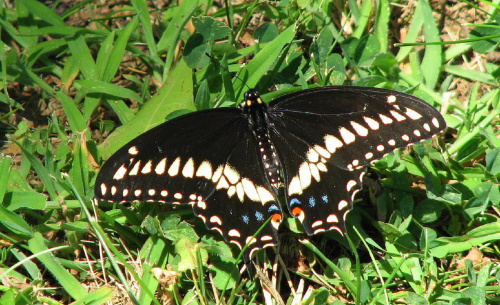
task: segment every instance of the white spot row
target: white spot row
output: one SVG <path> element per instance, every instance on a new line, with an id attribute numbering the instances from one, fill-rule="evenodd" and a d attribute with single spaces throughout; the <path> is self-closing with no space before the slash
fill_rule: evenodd
<path id="1" fill-rule="evenodd" d="M 312 182 L 313 177 L 316 182 L 319 182 L 321 179 L 320 172 L 326 172 L 327 170 L 326 163 L 331 156 L 330 152 L 324 148 L 318 145 L 310 148 L 306 155 L 307 157 L 307 161 L 304 161 L 299 167 L 298 174 L 291 178 L 287 188 L 288 194 L 289 196 L 297 194 L 302 194 L 303 190 L 307 188 Z"/>
<path id="2" fill-rule="evenodd" d="M 253 236 L 247 236 L 244 241 L 243 245 L 240 240 L 242 238 L 241 233 L 238 229 L 233 228 L 228 230 L 227 236 L 230 243 L 235 243 L 233 244 L 237 245 L 241 250 L 245 244 L 251 245 L 257 243 L 257 238 Z M 223 226 L 223 222 L 221 218 L 216 215 L 212 215 L 209 219 L 208 227 L 213 230 L 217 231 L 224 236 L 224 231 L 220 228 Z M 268 235 L 264 235 L 259 237 L 260 241 L 264 243 L 263 248 L 274 245 L 276 245 L 276 243 L 273 236 Z M 207 223 L 205 215 L 197 215 L 206 223 Z M 261 248 L 252 248 L 250 255 L 251 258 L 253 252 Z"/>
<path id="3" fill-rule="evenodd" d="M 274 195 L 268 190 L 265 187 L 257 185 L 247 178 L 242 178 L 238 172 L 234 168 L 227 164 L 223 165 L 220 165 L 215 171 L 211 177 L 212 182 L 216 184 L 216 190 L 226 189 L 229 197 L 236 195 L 241 202 L 245 201 L 245 196 L 255 202 L 259 202 L 263 205 L 271 201 L 275 201 Z M 211 172 L 211 166 L 209 171 L 208 166 L 199 174 L 208 177 Z"/>

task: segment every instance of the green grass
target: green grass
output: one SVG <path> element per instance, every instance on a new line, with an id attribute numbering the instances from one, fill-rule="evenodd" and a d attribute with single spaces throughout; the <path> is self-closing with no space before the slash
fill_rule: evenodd
<path id="1" fill-rule="evenodd" d="M 1 58 L 0 131 L 9 134 L 0 155 L 0 304 L 166 304 L 250 304 L 262 303 L 311 304 L 500 304 L 500 190 L 499 67 L 485 59 L 495 51 L 500 40 L 497 6 L 482 2 L 476 23 L 466 25 L 472 31 L 466 40 L 441 43 L 442 28 L 434 20 L 432 7 L 425 1 L 416 1 L 416 7 L 397 25 L 392 22 L 406 2 L 349 1 L 332 10 L 329 2 L 251 2 L 218 9 L 211 1 L 199 2 L 189 0 L 161 8 L 148 7 L 146 1 L 131 1 L 131 6 L 118 6 L 102 12 L 102 1 L 82 1 L 58 10 L 33 0 L 5 2 L 0 10 Z M 269 269 L 253 278 L 238 274 L 238 252 L 194 217 L 189 207 L 176 209 L 154 204 L 117 205 L 93 202 L 93 187 L 99 165 L 126 142 L 161 122 L 190 111 L 238 104 L 248 87 L 258 88 L 266 102 L 283 93 L 316 85 L 340 85 L 344 83 L 406 91 L 423 99 L 442 111 L 450 129 L 437 137 L 386 157 L 372 166 L 373 187 L 364 189 L 348 218 L 348 240 L 332 232 L 305 239 L 291 238 L 307 259 L 305 268 L 287 270 L 280 264 L 277 283 L 268 279 L 275 258 L 271 251 L 260 251 L 256 261 Z M 392 35 L 404 27 L 406 40 L 399 42 Z M 39 101 L 46 102 L 52 114 L 42 116 Z M 294 232 L 301 232 L 295 220 L 285 222 Z M 256 17 L 267 21 L 256 29 Z M 465 92 L 456 83 L 471 86 Z M 289 278 L 295 294 L 284 280 Z"/>

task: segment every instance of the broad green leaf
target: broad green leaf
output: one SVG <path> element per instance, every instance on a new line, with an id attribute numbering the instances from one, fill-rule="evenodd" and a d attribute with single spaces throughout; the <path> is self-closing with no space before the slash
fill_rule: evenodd
<path id="1" fill-rule="evenodd" d="M 280 33 L 278 28 L 274 23 L 268 22 L 263 24 L 256 29 L 254 34 L 254 38 L 260 43 L 265 43 L 270 42 L 276 38 Z"/>
<path id="2" fill-rule="evenodd" d="M 479 39 L 479 40 L 471 42 L 470 43 L 474 51 L 482 54 L 493 51 L 497 48 L 498 44 L 500 41 L 500 25 L 496 23 L 492 23 L 488 24 L 484 24 L 478 25 L 469 33 L 469 38 L 474 39 Z"/>
<path id="3" fill-rule="evenodd" d="M 46 202 L 47 198 L 44 194 L 31 191 L 24 191 L 20 192 L 18 191 L 16 192 L 8 192 L 5 197 L 3 202 L 9 210 L 14 211 L 21 208 L 29 209 L 34 210 L 44 210 L 46 207 Z"/>
<path id="4" fill-rule="evenodd" d="M 2 205 L 0 205 L 0 224 L 4 229 L 9 231 L 13 234 L 18 235 L 24 239 L 30 238 L 33 234 L 32 230 L 28 223 L 19 215 L 9 210 Z"/>
<path id="5" fill-rule="evenodd" d="M 496 148 L 487 152 L 485 160 L 486 160 L 486 163 L 488 171 L 492 174 L 498 177 L 500 174 L 500 148 Z"/>
<path id="6" fill-rule="evenodd" d="M 87 89 L 89 94 L 93 93 L 106 94 L 120 98 L 136 100 L 137 101 L 142 101 L 142 98 L 136 93 L 132 90 L 116 85 L 104 81 L 96 80 L 80 80 L 76 82 L 83 88 Z"/>
<path id="7" fill-rule="evenodd" d="M 274 40 L 266 45 L 259 53 L 255 54 L 255 57 L 242 69 L 238 75 L 241 79 L 236 79 L 234 83 L 234 87 L 237 91 L 235 97 L 235 101 L 242 101 L 246 88 L 243 84 L 244 82 L 247 86 L 255 88 L 260 80 L 276 60 L 281 52 L 287 45 L 291 43 L 295 35 L 295 23 L 286 29 Z"/>
<path id="8" fill-rule="evenodd" d="M 443 58 L 442 45 L 427 45 L 425 49 L 425 53 L 422 61 L 421 70 L 428 88 L 435 88 L 440 77 L 441 73 L 441 66 Z M 429 3 L 425 0 L 421 0 L 417 3 L 422 9 L 423 17 L 425 21 L 423 24 L 425 42 L 437 42 L 441 41 L 440 32 L 434 19 L 432 9 Z"/>
<path id="9" fill-rule="evenodd" d="M 69 48 L 73 56 L 79 59 L 75 61 L 86 80 L 98 80 L 97 67 L 90 50 L 85 39 L 82 35 L 77 35 L 79 36 L 68 38 L 66 40 Z"/>
<path id="10" fill-rule="evenodd" d="M 470 250 L 472 247 L 476 247 L 486 243 L 494 242 L 500 239 L 500 222 L 494 222 L 475 228 L 463 236 L 453 237 L 441 237 L 436 239 L 435 241 L 440 243 L 440 245 L 430 249 L 432 255 L 441 258 L 445 258 L 448 254 L 457 253 Z"/>
<path id="11" fill-rule="evenodd" d="M 183 109 L 196 110 L 193 102 L 192 81 L 191 71 L 183 61 L 180 61 L 176 68 L 172 72 L 161 89 L 148 101 L 144 105 L 134 118 L 125 125 L 119 128 L 108 137 L 104 143 L 100 145 L 100 151 L 102 159 L 107 159 L 111 154 L 134 138 L 155 126 L 164 122 L 166 117 L 174 111 Z"/>
<path id="12" fill-rule="evenodd" d="M 175 252 L 180 255 L 181 259 L 178 264 L 178 271 L 184 271 L 188 270 L 195 269 L 198 263 L 205 263 L 208 259 L 208 255 L 206 250 L 201 247 L 199 243 L 190 240 L 186 238 L 182 238 L 176 242 L 175 247 Z M 196 252 L 200 251 L 202 256 L 203 262 L 197 262 L 196 257 L 197 257 Z"/>
<path id="13" fill-rule="evenodd" d="M 20 0 L 33 14 L 42 20 L 52 25 L 57 26 L 65 26 L 64 22 L 54 11 L 50 9 L 46 6 L 42 2 L 34 0 Z"/>

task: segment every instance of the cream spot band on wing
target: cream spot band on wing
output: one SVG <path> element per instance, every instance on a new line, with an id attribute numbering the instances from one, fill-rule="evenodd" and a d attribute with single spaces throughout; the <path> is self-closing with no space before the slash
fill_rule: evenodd
<path id="1" fill-rule="evenodd" d="M 414 110 L 410 108 L 406 108 L 405 114 L 411 119 L 413 120 L 417 120 L 423 117 L 422 116 L 422 115 Z"/>
<path id="2" fill-rule="evenodd" d="M 378 130 L 380 127 L 380 126 L 379 122 L 370 117 L 368 117 L 364 116 L 363 118 L 368 125 L 370 129 L 374 130 Z"/>
<path id="3" fill-rule="evenodd" d="M 132 169 L 129 173 L 129 176 L 136 176 L 138 174 L 141 161 L 140 160 L 136 162 Z"/>
<path id="4" fill-rule="evenodd" d="M 121 165 L 115 173 L 113 177 L 113 180 L 122 180 L 125 176 L 127 172 L 127 167 L 126 169 L 125 165 Z"/>
<path id="5" fill-rule="evenodd" d="M 201 163 L 196 172 L 196 177 L 202 177 L 208 180 L 212 178 L 212 174 L 213 174 L 212 170 L 212 166 L 210 162 L 205 160 Z"/>
<path id="6" fill-rule="evenodd" d="M 258 195 L 258 193 L 254 183 L 248 179 L 247 178 L 243 178 L 242 181 L 243 188 L 247 197 L 251 199 L 253 201 L 258 202 L 260 199 Z"/>
<path id="7" fill-rule="evenodd" d="M 139 152 L 136 146 L 132 146 L 128 149 L 128 153 L 131 155 L 137 155 Z"/>
<path id="8" fill-rule="evenodd" d="M 167 162 L 167 158 L 162 158 L 158 164 L 157 164 L 155 168 L 155 172 L 157 175 L 161 175 L 165 173 Z"/>
<path id="9" fill-rule="evenodd" d="M 439 122 L 436 118 L 433 118 L 431 121 L 432 124 L 437 128 L 439 128 L 440 127 Z"/>
<path id="10" fill-rule="evenodd" d="M 228 165 L 227 164 L 224 168 L 223 172 L 225 177 L 228 179 L 229 183 L 233 185 L 237 183 L 240 179 L 240 176 L 238 172 L 232 167 Z"/>
<path id="11" fill-rule="evenodd" d="M 180 157 L 177 157 L 174 161 L 170 166 L 167 172 L 171 177 L 175 177 L 179 172 L 180 166 Z"/>
<path id="12" fill-rule="evenodd" d="M 194 172 L 194 162 L 193 158 L 189 158 L 185 165 L 184 166 L 182 171 L 182 175 L 187 178 L 193 178 Z"/>
<path id="13" fill-rule="evenodd" d="M 315 150 L 310 149 L 307 153 L 307 158 L 309 162 L 311 162 L 315 163 L 319 161 L 319 153 Z"/>
<path id="14" fill-rule="evenodd" d="M 336 137 L 332 135 L 327 135 L 324 137 L 325 145 L 326 149 L 331 153 L 335 153 L 337 149 L 343 147 L 343 143 Z"/>
<path id="15" fill-rule="evenodd" d="M 290 181 L 290 182 L 288 186 L 288 190 L 287 191 L 289 196 L 302 194 L 302 190 L 299 178 L 298 176 L 294 176 Z"/>
<path id="16" fill-rule="evenodd" d="M 325 162 L 325 159 L 329 159 L 331 157 L 331 153 L 329 151 L 322 147 L 318 145 L 315 145 L 312 149 L 314 150 L 322 157 L 320 161 L 319 159 L 320 162 Z"/>
<path id="17" fill-rule="evenodd" d="M 303 189 L 305 189 L 310 185 L 311 181 L 311 172 L 310 170 L 307 162 L 303 162 L 300 167 L 299 170 L 299 177 L 302 190 Z"/>
<path id="18" fill-rule="evenodd" d="M 351 125 L 355 131 L 359 136 L 366 137 L 368 134 L 368 129 L 365 128 L 365 127 L 358 123 L 354 121 L 350 121 Z"/>
<path id="19" fill-rule="evenodd" d="M 102 183 L 100 187 L 101 187 L 100 192 L 101 190 L 101 195 L 104 195 L 102 196 L 106 195 L 107 191 L 107 187 L 105 183 Z"/>
<path id="20" fill-rule="evenodd" d="M 399 122 L 406 120 L 406 117 L 405 117 L 396 111 L 395 110 L 391 110 L 390 112 L 393 117 Z"/>
<path id="21" fill-rule="evenodd" d="M 222 175 L 224 167 L 224 165 L 220 165 L 215 171 L 212 176 L 211 178 L 212 182 L 217 183 Z"/>
<path id="22" fill-rule="evenodd" d="M 393 123 L 393 120 L 386 116 L 382 114 L 379 114 L 379 116 L 381 120 L 381 122 L 385 125 L 389 125 Z"/>
<path id="23" fill-rule="evenodd" d="M 353 143 L 355 140 L 355 135 L 344 127 L 339 128 L 340 134 L 345 143 L 348 144 Z"/>
<path id="24" fill-rule="evenodd" d="M 213 182 L 217 190 L 227 189 L 227 193 L 229 197 L 237 195 L 238 199 L 242 202 L 247 198 L 253 201 L 263 204 L 276 200 L 273 194 L 263 186 L 257 185 L 248 178 L 242 178 L 237 170 L 228 164 L 219 165 L 214 172 L 211 163 L 207 160 L 202 161 L 198 167 L 197 167 L 193 158 L 189 158 L 184 164 L 179 156 L 172 163 L 167 165 L 167 158 L 162 158 L 155 167 L 151 160 L 146 163 L 140 172 L 146 174 L 152 172 L 154 167 L 154 172 L 159 175 L 166 173 L 172 177 L 182 174 L 183 178 L 203 178 Z M 127 168 L 123 164 L 115 174 L 116 180 L 122 179 L 127 173 Z M 138 160 L 128 174 L 131 175 L 137 175 L 141 166 L 141 161 Z M 306 173 L 304 180 L 311 177 L 311 171 L 305 166 L 303 172 Z M 156 190 L 150 189 L 145 192 L 152 197 L 158 193 Z M 321 147 L 316 147 L 322 154 L 330 156 L 329 152 Z M 175 193 L 173 198 L 179 201 L 182 199 L 182 193 Z M 168 197 L 168 192 L 164 190 L 159 193 L 163 198 Z M 137 189 L 134 194 L 137 198 L 142 194 L 142 190 Z M 315 154 L 317 159 L 320 159 L 320 154 L 315 151 L 310 154 L 311 156 Z M 108 193 L 106 184 L 103 184 L 100 188 Z M 190 199 L 194 205 L 194 200 Z"/>
<path id="25" fill-rule="evenodd" d="M 310 163 L 309 166 L 310 171 L 313 178 L 318 182 L 321 180 L 319 169 L 317 165 L 312 163 Z M 322 165 L 324 165 L 323 163 Z"/>
<path id="26" fill-rule="evenodd" d="M 193 159 L 191 157 L 183 167 L 181 172 L 184 177 L 189 178 L 203 178 L 214 183 L 216 190 L 227 190 L 228 198 L 236 195 L 241 202 L 245 201 L 245 197 L 255 202 L 258 202 L 264 205 L 268 202 L 275 201 L 274 195 L 268 190 L 265 187 L 257 185 L 248 178 L 242 178 L 237 170 L 228 164 L 219 165 L 215 171 L 214 171 L 211 163 L 206 160 L 201 162 L 201 163 L 197 169 Z M 180 158 L 176 158 L 168 170 L 168 174 L 174 176 L 178 174 L 181 164 Z M 181 200 L 176 197 L 175 199 Z"/>
<path id="27" fill-rule="evenodd" d="M 147 174 L 151 173 L 152 169 L 152 162 L 150 159 L 144 166 L 141 171 L 142 174 Z"/>
<path id="28" fill-rule="evenodd" d="M 328 170 L 326 163 L 338 149 L 344 146 L 343 142 L 333 135 L 328 134 L 323 138 L 326 146 L 315 145 L 306 152 L 307 160 L 300 164 L 297 174 L 290 179 L 286 189 L 289 196 L 302 194 L 304 189 L 310 186 L 313 178 L 318 183 L 321 179 L 321 172 L 327 172 Z M 341 128 L 340 131 L 345 142 L 355 141 L 355 135 L 345 128 Z M 355 122 L 350 122 L 357 127 L 352 127 L 358 129 L 357 132 L 363 135 L 368 133 L 368 130 L 361 125 Z M 355 162 L 359 163 L 359 159 Z"/>

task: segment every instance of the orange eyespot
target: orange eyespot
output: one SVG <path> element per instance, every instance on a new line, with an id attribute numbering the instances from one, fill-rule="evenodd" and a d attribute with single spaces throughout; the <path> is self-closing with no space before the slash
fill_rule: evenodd
<path id="1" fill-rule="evenodd" d="M 280 223 L 282 220 L 282 215 L 278 213 L 276 213 L 272 215 L 272 217 L 271 221 L 274 222 Z"/>
<path id="2" fill-rule="evenodd" d="M 298 217 L 304 213 L 303 209 L 302 209 L 299 207 L 294 207 L 292 210 L 292 215 L 296 217 Z"/>

